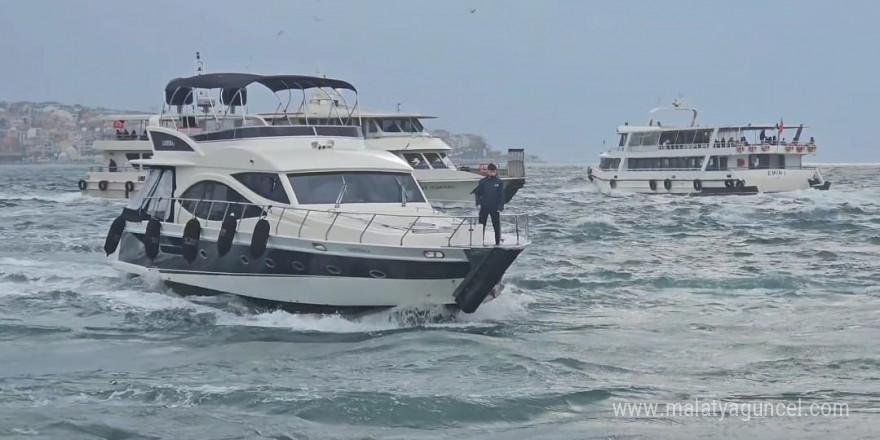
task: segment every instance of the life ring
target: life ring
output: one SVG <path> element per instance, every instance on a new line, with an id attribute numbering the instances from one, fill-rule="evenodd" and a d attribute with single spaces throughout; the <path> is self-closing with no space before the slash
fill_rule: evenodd
<path id="1" fill-rule="evenodd" d="M 107 235 L 104 246 L 105 255 L 109 255 L 115 252 L 120 241 L 121 237 L 126 225 L 126 221 L 122 216 L 118 216 L 112 223 Z"/>
<path id="2" fill-rule="evenodd" d="M 88 185 L 86 181 L 82 179 L 81 178 L 78 182 L 78 188 L 81 190 L 86 190 L 86 189 Z"/>
<path id="3" fill-rule="evenodd" d="M 791 145 L 787 145 L 785 148 L 786 151 L 792 151 L 795 147 L 796 146 Z"/>
<path id="4" fill-rule="evenodd" d="M 736 148 L 738 152 L 743 152 L 745 148 L 745 146 L 741 144 L 739 146 L 738 144 L 737 148 Z"/>
<path id="5" fill-rule="evenodd" d="M 199 241 L 200 243 L 201 226 L 198 220 L 192 217 L 186 224 L 183 232 L 182 243 L 182 254 L 185 260 L 191 263 L 194 261 L 198 253 Z"/>
<path id="6" fill-rule="evenodd" d="M 672 184 L 671 180 L 667 178 L 667 179 L 664 180 L 664 187 L 667 191 L 671 190 Z"/>
<path id="7" fill-rule="evenodd" d="M 693 182 L 693 186 L 696 191 L 701 191 L 702 189 L 702 183 L 699 179 L 695 179 Z"/>
<path id="8" fill-rule="evenodd" d="M 757 149 L 758 148 L 754 145 L 750 145 L 752 146 L 749 146 L 749 151 L 752 152 L 756 151 Z"/>
<path id="9" fill-rule="evenodd" d="M 800 145 L 795 149 L 799 152 L 802 152 L 804 150 L 804 146 Z"/>
<path id="10" fill-rule="evenodd" d="M 766 144 L 764 144 L 764 146 L 763 144 L 761 148 L 762 150 L 763 151 L 768 151 L 770 148 L 770 146 Z"/>
<path id="11" fill-rule="evenodd" d="M 225 255 L 231 248 L 236 229 L 236 219 L 231 213 L 222 222 L 218 237 L 217 244 L 218 252 L 221 257 Z"/>
<path id="12" fill-rule="evenodd" d="M 611 189 L 615 189 L 617 185 L 616 179 L 611 179 L 609 182 L 610 187 Z"/>
<path id="13" fill-rule="evenodd" d="M 817 148 L 815 145 L 809 145 L 807 148 L 809 152 L 815 152 Z"/>
<path id="14" fill-rule="evenodd" d="M 649 180 L 649 188 L 653 191 L 655 191 L 657 188 L 657 184 L 655 180 L 654 179 L 650 179 L 652 180 Z"/>
<path id="15" fill-rule="evenodd" d="M 106 191 L 108 187 L 108 181 L 104 180 L 101 180 L 98 185 L 100 190 L 102 191 Z"/>
<path id="16" fill-rule="evenodd" d="M 250 252 L 253 257 L 257 258 L 261 256 L 265 253 L 269 236 L 270 228 L 269 222 L 265 218 L 261 218 L 257 222 L 254 228 L 250 248 Z"/>
<path id="17" fill-rule="evenodd" d="M 158 255 L 160 244 L 161 223 L 155 219 L 150 219 L 146 227 L 144 244 L 146 256 L 152 260 Z"/>

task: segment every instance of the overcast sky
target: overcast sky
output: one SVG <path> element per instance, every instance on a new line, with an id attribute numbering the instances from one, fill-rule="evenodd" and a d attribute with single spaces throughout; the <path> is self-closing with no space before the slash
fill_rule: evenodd
<path id="1" fill-rule="evenodd" d="M 383 1 L 299 0 L 85 1 L 3 0 L 0 4 L 0 100 L 48 100 L 114 108 L 150 110 L 161 106 L 162 91 L 169 78 L 192 75 L 194 53 L 200 50 L 209 72 L 230 71 L 312 74 L 318 72 L 352 82 L 359 90 L 363 107 L 393 110 L 399 101 L 404 109 L 438 116 L 428 127 L 483 134 L 495 148 L 521 147 L 552 161 L 595 161 L 604 141 L 616 145 L 615 127 L 625 122 L 645 124 L 650 108 L 669 103 L 680 94 L 699 109 L 702 125 L 737 123 L 806 123 L 820 144 L 816 162 L 880 162 L 880 135 L 873 132 L 880 114 L 880 1 L 560 1 L 421 0 Z"/>

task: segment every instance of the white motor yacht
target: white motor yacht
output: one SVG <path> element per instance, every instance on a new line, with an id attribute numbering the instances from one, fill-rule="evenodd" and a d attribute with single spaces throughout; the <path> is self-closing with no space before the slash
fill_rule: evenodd
<path id="1" fill-rule="evenodd" d="M 142 188 L 111 225 L 104 247 L 117 269 L 136 274 L 156 273 L 165 283 L 181 293 L 238 295 L 256 302 L 298 311 L 349 311 L 400 306 L 447 305 L 470 314 L 501 291 L 503 274 L 528 244 L 528 216 L 502 215 L 504 242 L 499 246 L 485 246 L 482 227 L 473 216 L 456 217 L 440 214 L 429 205 L 408 164 L 392 153 L 367 149 L 359 126 L 351 122 L 353 112 L 339 112 L 333 125 L 268 125 L 264 119 L 235 112 L 247 104 L 248 85 L 261 85 L 280 95 L 320 88 L 353 93 L 356 110 L 356 89 L 346 81 L 297 75 L 208 74 L 171 80 L 166 87 L 162 118 L 179 119 L 173 128 L 151 123 L 147 128 L 154 156 L 134 162 L 151 170 Z M 214 127 L 183 125 L 197 89 L 219 90 L 220 106 L 209 114 Z"/>
<path id="2" fill-rule="evenodd" d="M 817 146 L 812 136 L 808 141 L 803 141 L 803 125 L 798 125 L 790 141 L 786 141 L 784 136 L 786 129 L 782 120 L 775 124 L 745 124 L 708 127 L 697 125 L 697 109 L 684 107 L 679 99 L 672 106 L 651 109 L 649 123 L 644 126 L 623 125 L 617 128 L 620 139 L 618 147 L 600 154 L 600 163 L 588 167 L 588 177 L 603 194 L 613 191 L 653 194 L 712 195 L 749 194 L 781 192 L 814 188 L 826 190 L 831 186 L 817 168 L 804 166 L 803 160 L 806 155 L 815 153 Z M 666 110 L 691 112 L 690 124 L 684 126 L 662 124 L 654 114 Z"/>
<path id="3" fill-rule="evenodd" d="M 448 156 L 452 148 L 441 139 L 428 132 L 421 121 L 435 117 L 409 112 L 391 112 L 357 109 L 353 121 L 362 124 L 367 148 L 382 151 L 388 151 L 404 159 L 414 170 L 414 174 L 432 205 L 437 207 L 472 206 L 474 202 L 473 190 L 480 179 L 486 175 L 486 163 L 476 167 L 457 167 Z M 326 115 L 333 109 L 343 104 L 338 95 L 317 90 L 311 98 L 295 111 L 260 115 L 273 125 L 298 124 L 315 121 L 321 124 L 334 123 Z M 503 181 L 506 204 L 525 184 L 526 178 L 524 164 L 525 155 L 523 149 L 508 149 L 507 167 L 499 169 L 498 177 Z"/>

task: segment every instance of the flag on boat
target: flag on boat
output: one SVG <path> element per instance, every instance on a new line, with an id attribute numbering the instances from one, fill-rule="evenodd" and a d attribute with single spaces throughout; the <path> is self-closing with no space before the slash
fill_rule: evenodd
<path id="1" fill-rule="evenodd" d="M 778 137 L 781 138 L 784 128 L 783 120 L 781 118 L 780 121 L 778 125 L 777 126 L 778 133 Z"/>
<path id="2" fill-rule="evenodd" d="M 116 129 L 122 129 L 124 126 L 124 121 L 122 120 L 114 120 L 113 123 L 113 128 Z"/>

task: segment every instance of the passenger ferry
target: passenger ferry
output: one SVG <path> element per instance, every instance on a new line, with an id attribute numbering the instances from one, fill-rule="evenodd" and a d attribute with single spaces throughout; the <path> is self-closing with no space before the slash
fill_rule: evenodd
<path id="1" fill-rule="evenodd" d="M 91 166 L 86 174 L 76 183 L 83 196 L 114 198 L 129 198 L 140 189 L 148 172 L 139 165 L 134 165 L 132 161 L 151 158 L 153 151 L 147 136 L 146 127 L 152 115 L 135 114 L 137 115 L 107 115 L 102 118 L 108 125 L 112 122 L 113 128 L 107 131 L 115 130 L 115 134 L 106 135 L 94 142 L 93 149 L 102 153 L 100 165 Z"/>
<path id="2" fill-rule="evenodd" d="M 396 154 L 368 149 L 359 126 L 351 122 L 354 112 L 336 112 L 334 122 L 309 120 L 299 124 L 269 126 L 265 119 L 236 110 L 246 105 L 248 85 L 263 85 L 278 97 L 317 88 L 346 90 L 356 95 L 355 87 L 342 80 L 294 75 L 214 74 L 172 79 L 165 88 L 165 109 L 146 127 L 154 156 L 132 162 L 150 169 L 143 187 L 129 202 L 110 227 L 103 248 L 116 268 L 135 275 L 154 274 L 181 294 L 235 294 L 261 304 L 297 311 L 352 311 L 400 306 L 445 305 L 469 314 L 501 292 L 503 274 L 529 243 L 527 215 L 505 215 L 502 245 L 487 246 L 475 216 L 448 216 L 433 209 L 414 176 L 414 170 Z M 193 117 L 195 96 L 200 90 L 219 91 L 219 100 L 199 97 L 199 118 Z"/>
<path id="3" fill-rule="evenodd" d="M 627 124 L 618 127 L 619 143 L 617 148 L 601 153 L 599 164 L 588 167 L 588 178 L 604 194 L 614 191 L 653 194 L 710 195 L 768 193 L 810 189 L 826 190 L 831 186 L 817 168 L 804 166 L 802 161 L 806 155 L 815 153 L 817 146 L 813 138 L 803 140 L 804 125 L 798 125 L 791 141 L 786 141 L 784 135 L 786 129 L 782 120 L 776 124 L 754 124 L 702 127 L 697 124 L 697 109 L 685 107 L 679 99 L 670 106 L 652 109 L 647 126 L 632 126 Z M 655 119 L 655 114 L 665 110 L 691 113 L 690 123 L 686 126 L 661 125 L 661 121 Z"/>

